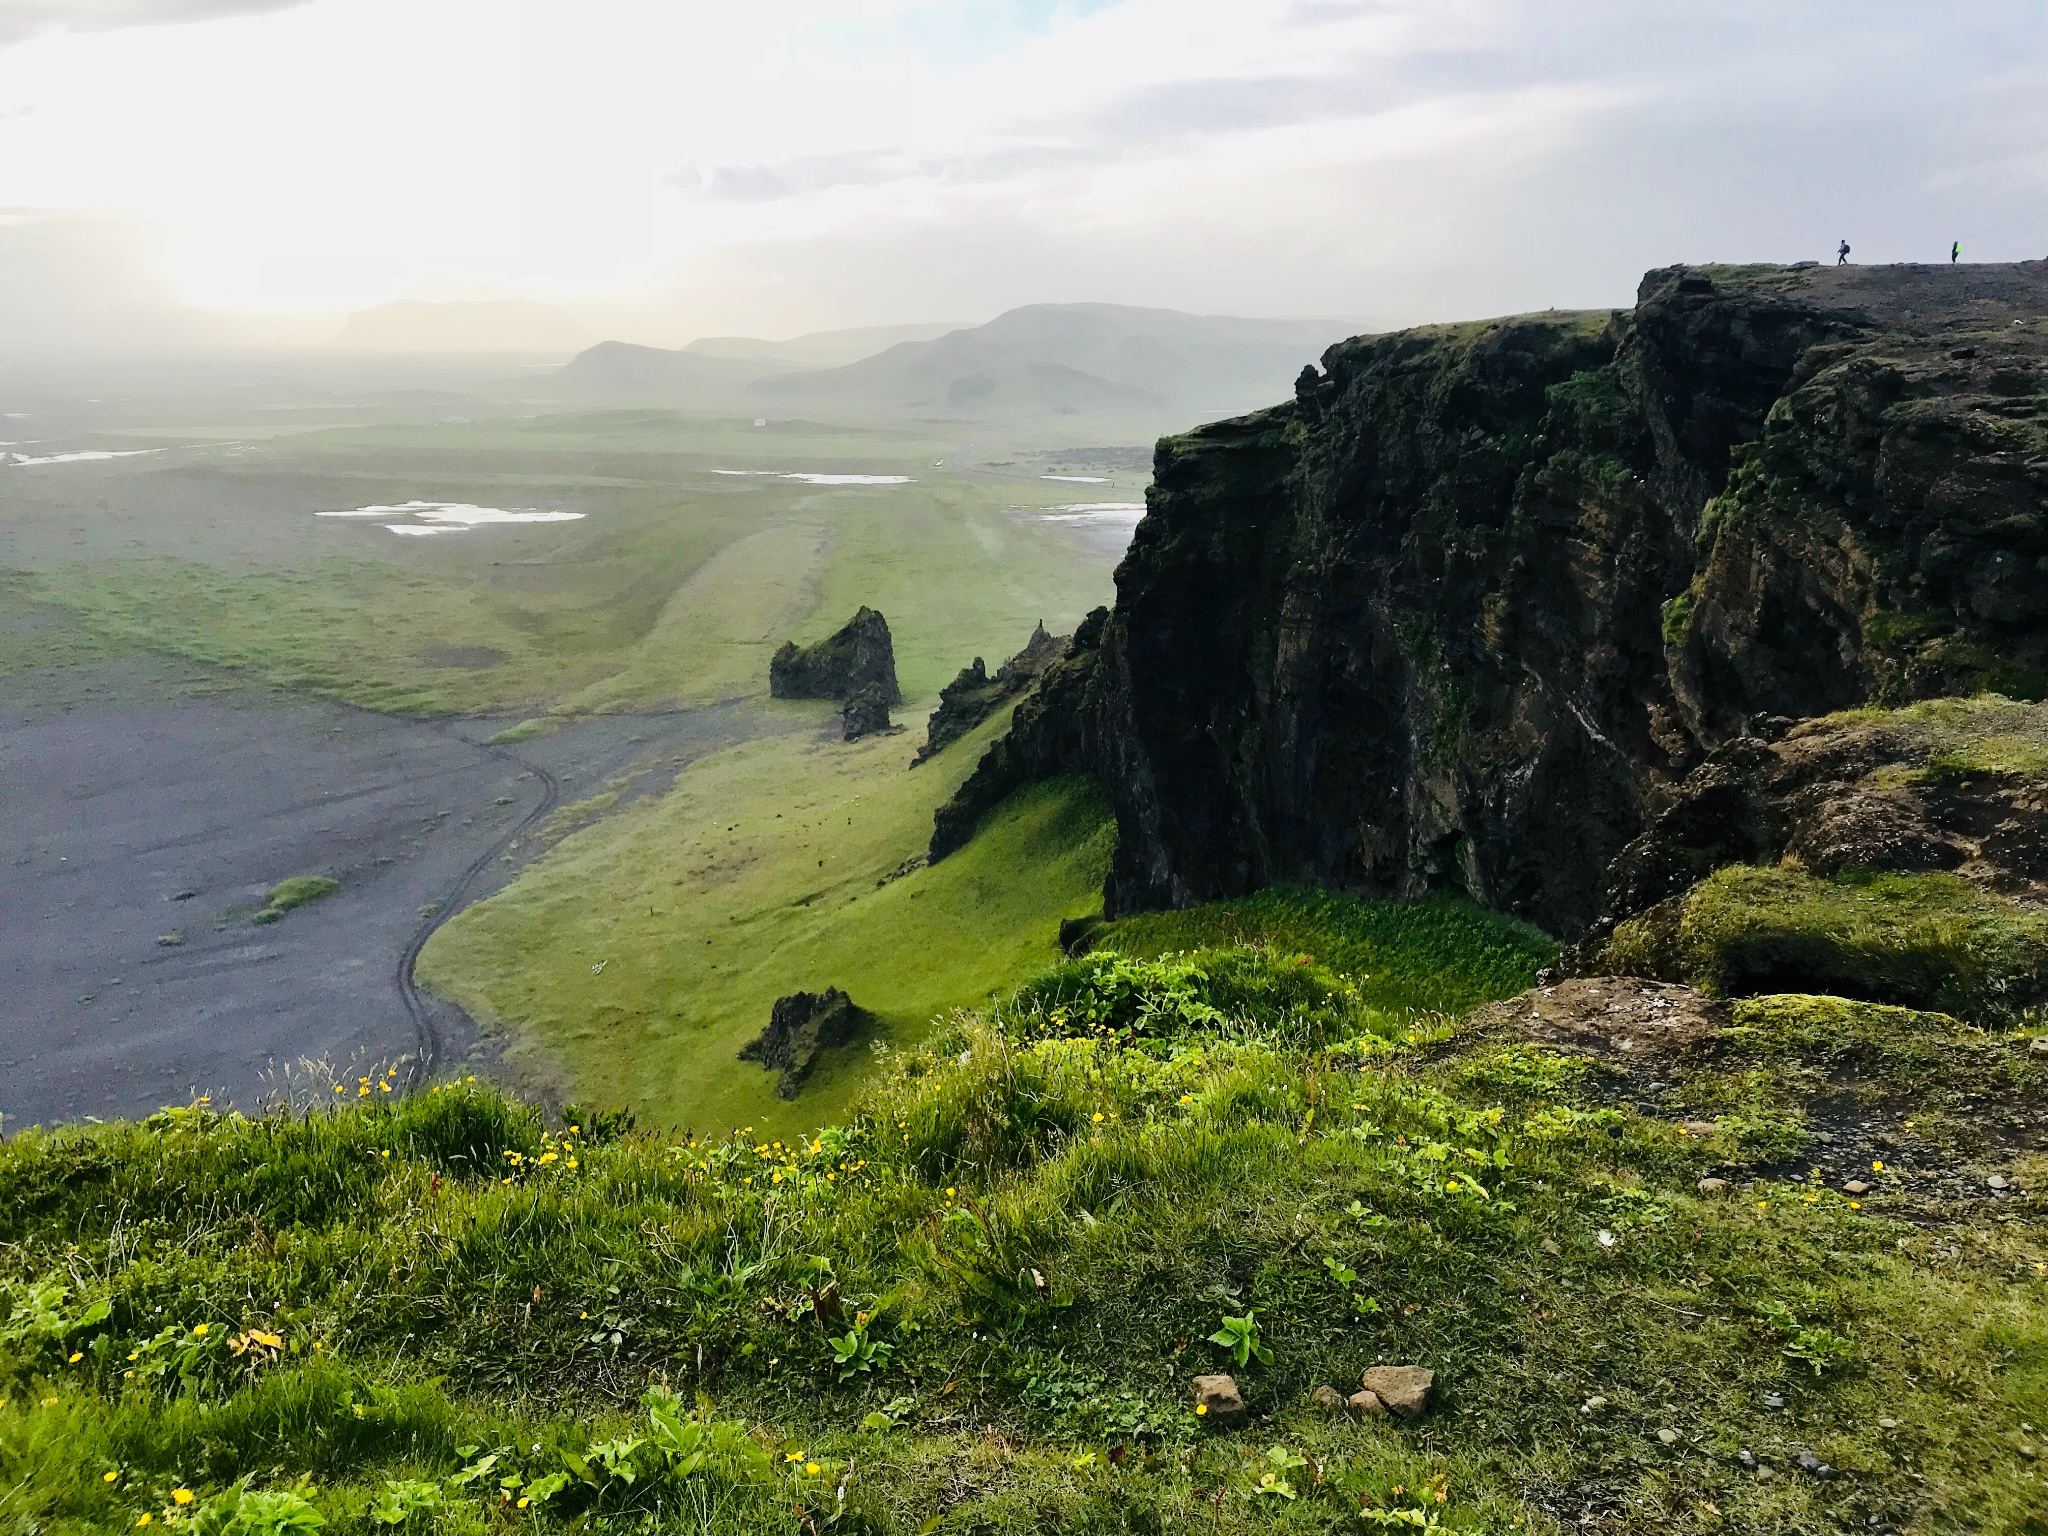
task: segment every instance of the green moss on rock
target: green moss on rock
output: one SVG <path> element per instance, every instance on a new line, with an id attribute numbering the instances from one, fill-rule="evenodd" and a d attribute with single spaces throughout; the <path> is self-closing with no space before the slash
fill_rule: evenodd
<path id="1" fill-rule="evenodd" d="M 2048 996 L 2048 917 L 1947 873 L 1841 875 L 1818 880 L 1796 866 L 1724 868 L 1679 897 L 1620 924 L 1607 947 L 1606 964 L 1616 971 L 1687 982 L 1734 998 L 1774 992 L 1819 992 L 1982 1019 L 2008 1017 Z"/>

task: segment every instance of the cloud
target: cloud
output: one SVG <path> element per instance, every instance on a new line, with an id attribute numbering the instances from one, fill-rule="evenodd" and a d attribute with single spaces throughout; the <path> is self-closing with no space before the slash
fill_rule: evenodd
<path id="1" fill-rule="evenodd" d="M 270 10 L 233 25 L 57 32 L 0 51 L 0 205 L 130 214 L 135 257 L 189 304 L 247 311 L 342 310 L 439 292 L 490 293 L 599 306 L 635 339 L 688 340 L 690 330 L 770 332 L 990 313 L 1030 300 L 1094 298 L 1213 311 L 1448 318 L 1504 309 L 1626 302 L 1642 269 L 1682 259 L 1789 259 L 1825 254 L 1844 235 L 1873 260 L 1943 253 L 1953 238 L 1980 259 L 2038 255 L 2048 29 L 2038 0 L 1982 0 L 1955 17 L 1907 0 L 1819 10 L 1756 0 L 1238 0 L 774 0 L 751 7 L 641 0 L 317 0 L 297 5 L 0 0 L 0 18 L 82 26 Z"/>
<path id="2" fill-rule="evenodd" d="M 285 9 L 306 0 L 0 0 L 0 46 L 50 31 L 87 32 L 205 20 Z"/>

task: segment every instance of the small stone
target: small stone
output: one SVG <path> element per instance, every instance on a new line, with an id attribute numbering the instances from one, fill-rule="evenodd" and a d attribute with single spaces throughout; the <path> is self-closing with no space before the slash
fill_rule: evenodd
<path id="1" fill-rule="evenodd" d="M 1802 1450 L 1794 1456 L 1794 1464 L 1801 1471 L 1821 1480 L 1826 1480 L 1835 1476 L 1834 1469 L 1809 1450 Z"/>
<path id="2" fill-rule="evenodd" d="M 1728 1180 L 1716 1177 L 1707 1177 L 1699 1180 L 1697 1187 L 1700 1193 L 1704 1195 L 1716 1195 L 1728 1189 Z"/>
<path id="3" fill-rule="evenodd" d="M 1887 1431 L 1896 1430 L 1899 1426 L 1899 1422 L 1893 1418 L 1886 1417 L 1878 1419 L 1877 1423 L 1879 1428 Z"/>
<path id="4" fill-rule="evenodd" d="M 2035 1446 L 2029 1443 L 2020 1443 L 2019 1451 L 2021 1455 L 2029 1459 L 2037 1458 L 2038 1452 Z"/>
<path id="5" fill-rule="evenodd" d="M 1766 1481 L 1773 1479 L 1776 1475 L 1773 1469 L 1767 1466 L 1759 1466 L 1755 1469 L 1757 1480 Z"/>
<path id="6" fill-rule="evenodd" d="M 1332 1386 L 1325 1384 L 1317 1387 L 1311 1395 L 1311 1402 L 1320 1410 L 1331 1413 L 1342 1413 L 1347 1405 L 1345 1397 Z"/>
<path id="7" fill-rule="evenodd" d="M 1763 1407 L 1769 1411 L 1779 1411 L 1784 1409 L 1786 1405 L 1786 1400 L 1782 1394 L 1773 1392 L 1765 1395 L 1762 1402 Z"/>
<path id="8" fill-rule="evenodd" d="M 2002 1191 L 2008 1188 L 2008 1181 L 2001 1175 L 1993 1174 L 1986 1181 L 1987 1187 L 1995 1191 Z"/>
<path id="9" fill-rule="evenodd" d="M 1757 1459 L 1751 1451 L 1745 1448 L 1738 1451 L 1736 1457 L 1738 1464 L 1747 1470 L 1755 1471 L 1758 1467 Z"/>
<path id="10" fill-rule="evenodd" d="M 1719 1130 L 1715 1122 L 1696 1119 L 1681 1122 L 1680 1128 L 1692 1136 L 1712 1136 Z"/>
<path id="11" fill-rule="evenodd" d="M 1845 1192 L 1853 1196 L 1860 1196 L 1868 1193 L 1871 1187 L 1867 1182 L 1860 1180 L 1849 1180 L 1843 1187 Z"/>
<path id="12" fill-rule="evenodd" d="M 1241 1427 L 1248 1419 L 1248 1410 L 1233 1377 L 1227 1374 L 1197 1375 L 1192 1382 L 1197 1414 L 1207 1426 L 1220 1431 Z"/>
<path id="13" fill-rule="evenodd" d="M 1350 1410 L 1363 1416 L 1384 1416 L 1387 1412 L 1387 1406 L 1373 1391 L 1361 1390 L 1351 1395 L 1347 1401 Z"/>
<path id="14" fill-rule="evenodd" d="M 1553 1238 L 1545 1237 L 1540 1244 L 1541 1251 L 1550 1256 L 1554 1257 L 1561 1256 L 1562 1250 Z"/>
<path id="15" fill-rule="evenodd" d="M 1674 1429 L 1667 1428 L 1658 1430 L 1657 1437 L 1662 1444 L 1666 1446 L 1676 1445 L 1681 1439 L 1680 1433 Z"/>
<path id="16" fill-rule="evenodd" d="M 2039 1055 L 2048 1055 L 2048 1036 L 2042 1036 L 2034 1039 L 2030 1042 L 2029 1049 L 2031 1053 Z"/>
<path id="17" fill-rule="evenodd" d="M 1596 1395 L 1588 1398 L 1582 1405 L 1580 1411 L 1584 1415 L 1590 1416 L 1600 1413 L 1608 1406 L 1608 1400 L 1603 1396 Z"/>
<path id="18" fill-rule="evenodd" d="M 1419 1366 L 1376 1366 L 1365 1372 L 1361 1387 L 1375 1395 L 1392 1412 L 1406 1419 L 1416 1419 L 1426 1412 L 1434 1392 L 1434 1371 Z"/>

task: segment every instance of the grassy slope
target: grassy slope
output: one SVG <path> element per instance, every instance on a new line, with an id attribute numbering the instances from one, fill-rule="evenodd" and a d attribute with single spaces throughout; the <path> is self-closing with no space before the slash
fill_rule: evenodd
<path id="1" fill-rule="evenodd" d="M 1209 1025 L 1162 971 L 1140 986 L 1166 1006 L 1141 1036 L 1080 1026 L 1085 971 L 902 1054 L 839 1127 L 814 1141 L 550 1138 L 537 1114 L 469 1084 L 404 1100 L 362 1084 L 343 1110 L 249 1122 L 181 1112 L 130 1125 L 22 1135 L 0 1149 L 0 1514 L 23 1530 L 116 1530 L 177 1514 L 176 1489 L 215 1519 L 242 1478 L 283 1510 L 303 1499 L 341 1536 L 370 1531 L 371 1502 L 439 1501 L 409 1529 L 904 1533 L 1445 1530 L 1557 1536 L 1590 1520 L 1609 1533 L 2039 1532 L 2039 1425 L 2048 1422 L 2048 1256 L 2040 1198 L 1954 1197 L 1916 1174 L 1912 1133 L 1860 1202 L 1743 1162 L 1737 1136 L 1701 1136 L 1640 1112 L 1606 1070 L 1486 1033 L 1391 1028 L 1337 972 L 1269 951 L 1201 962 L 1235 979 L 1230 1022 Z M 1751 1009 L 1694 1071 L 1693 1089 L 1768 1096 L 1794 1139 L 1804 1100 L 1832 1101 L 1842 1070 L 1870 1088 L 1866 1113 L 1914 1120 L 1948 1030 L 1990 1084 L 2037 1096 L 2045 1069 L 2012 1043 L 1920 1015 L 1893 1072 L 1894 1014 L 1796 999 Z M 1350 1388 L 1373 1361 L 1421 1361 L 1439 1372 L 1440 1405 L 1419 1423 L 1327 1416 L 1309 1400 L 1318 1383 Z M 1216 1434 L 1189 1410 L 1188 1377 L 1229 1365 L 1257 1417 L 1244 1432 Z M 1272 1357 L 1237 1367 L 1206 1335 L 1250 1308 Z M 665 1434 L 634 1399 L 663 1380 L 710 1423 Z M 1977 1137 L 1953 1157 L 1998 1159 L 2031 1191 L 2048 1168 Z M 1466 908 L 1448 957 L 1497 951 L 1495 921 Z M 668 1452 L 734 1425 L 702 1464 Z M 1738 1178 L 1726 1197 L 1696 1190 L 1702 1171 Z M 1840 1470 L 1827 1480 L 1797 1470 L 1802 1450 Z"/>
<path id="2" fill-rule="evenodd" d="M 1522 989 L 1537 970 L 1556 961 L 1557 946 L 1536 930 L 1450 899 L 1406 903 L 1361 903 L 1331 894 L 1276 888 L 1242 899 L 1185 911 L 1143 914 L 1101 927 L 1091 937 L 1096 946 L 1147 957 L 1213 946 L 1261 943 L 1285 951 L 1305 953 L 1350 977 L 1372 1004 L 1383 1009 L 1457 1013 Z"/>
<path id="3" fill-rule="evenodd" d="M 1113 834 L 1098 793 L 1079 782 L 1044 786 L 1005 806 L 968 851 L 878 886 L 929 842 L 932 808 L 952 792 L 1007 717 L 999 717 L 925 767 L 906 772 L 919 732 L 847 743 L 807 730 L 747 744 L 692 765 L 669 792 L 578 832 L 499 895 L 464 912 L 437 933 L 419 960 L 419 978 L 513 1038 L 513 1055 L 537 1045 L 583 1097 L 634 1108 L 662 1124 L 813 1126 L 841 1105 L 854 1074 L 815 1080 L 793 1106 L 775 1099 L 771 1074 L 734 1056 L 764 1025 L 776 996 L 838 985 L 905 1040 L 946 1009 L 979 1003 L 1054 959 L 1057 922 L 1096 906 Z M 817 706 L 780 706 L 817 718 Z"/>

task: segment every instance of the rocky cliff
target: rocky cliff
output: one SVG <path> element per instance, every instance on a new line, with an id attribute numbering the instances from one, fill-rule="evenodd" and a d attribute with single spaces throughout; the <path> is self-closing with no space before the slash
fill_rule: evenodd
<path id="1" fill-rule="evenodd" d="M 1115 611 L 1080 635 L 940 823 L 956 839 L 997 787 L 1085 766 L 1109 788 L 1121 834 L 1104 901 L 1108 912 L 1186 905 L 1286 881 L 1396 897 L 1451 887 L 1571 938 L 1600 912 L 1609 867 L 1713 749 L 1765 721 L 1986 688 L 2028 699 L 2048 693 L 2048 330 L 2048 264 L 1955 268 L 1672 268 L 1648 274 L 1632 311 L 1534 316 L 1346 341 L 1301 376 L 1294 402 L 1160 443 L 1148 513 L 1119 572 Z"/>

